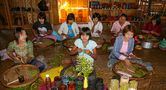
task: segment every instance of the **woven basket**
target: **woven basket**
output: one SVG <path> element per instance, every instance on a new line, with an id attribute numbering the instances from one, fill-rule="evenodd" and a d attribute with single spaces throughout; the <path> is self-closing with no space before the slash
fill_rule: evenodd
<path id="1" fill-rule="evenodd" d="M 40 39 L 42 40 L 36 41 L 34 42 L 34 46 L 40 48 L 45 48 L 50 46 L 54 44 L 54 41 L 50 39 Z"/>
<path id="2" fill-rule="evenodd" d="M 148 74 L 143 77 L 140 78 L 130 77 L 130 80 L 143 80 L 147 78 L 152 75 L 152 72 L 149 72 Z M 115 74 L 119 75 L 121 74 L 118 74 L 116 68 L 115 70 L 115 66 L 119 63 L 123 61 L 120 61 L 115 64 L 114 65 L 112 69 Z M 132 62 L 130 63 L 137 64 L 145 69 L 145 66 L 142 65 L 137 63 Z"/>
<path id="3" fill-rule="evenodd" d="M 3 73 L 3 80 L 1 81 L 4 86 L 11 88 L 17 88 L 26 86 L 32 83 L 37 79 L 39 74 L 39 70 L 36 66 L 28 64 L 21 64 L 23 65 L 18 65 L 14 66 L 11 68 L 7 70 Z M 24 77 L 24 82 L 21 83 L 18 81 L 15 82 L 10 84 L 8 83 L 16 80 L 17 80 L 20 75 L 23 75 Z"/>
<path id="4" fill-rule="evenodd" d="M 67 39 L 62 42 L 64 47 L 68 48 L 72 48 L 74 45 L 74 43 L 76 39 L 74 38 L 70 39 Z"/>
<path id="5" fill-rule="evenodd" d="M 138 90 L 150 90 L 147 88 L 149 88 L 152 77 L 150 74 L 149 76 L 143 79 L 137 80 L 138 82 Z"/>

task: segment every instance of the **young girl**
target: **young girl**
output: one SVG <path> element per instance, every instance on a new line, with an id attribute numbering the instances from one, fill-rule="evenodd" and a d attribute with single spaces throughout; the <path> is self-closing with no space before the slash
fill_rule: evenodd
<path id="1" fill-rule="evenodd" d="M 27 35 L 25 31 L 26 30 L 21 29 L 23 28 L 18 27 L 17 29 L 16 27 L 15 34 L 15 40 L 9 43 L 9 45 L 7 49 L 7 52 L 9 56 L 15 63 L 20 64 L 32 64 L 38 67 L 40 70 L 41 72 L 45 67 L 45 65 L 41 62 L 35 59 L 34 58 L 33 47 L 33 43 L 31 41 L 27 40 Z"/>
<path id="2" fill-rule="evenodd" d="M 51 24 L 46 21 L 46 14 L 44 12 L 40 12 L 38 15 L 38 21 L 35 22 L 32 27 L 33 28 L 33 32 L 35 37 L 34 41 L 35 40 L 38 38 L 48 38 L 54 40 L 56 42 L 57 39 L 56 36 L 53 35 L 53 32 Z"/>
<path id="3" fill-rule="evenodd" d="M 80 33 L 80 38 L 78 39 L 74 42 L 75 46 L 73 48 L 71 52 L 74 54 L 77 53 L 79 53 L 80 56 L 83 55 L 88 58 L 90 57 L 91 58 L 96 59 L 96 49 L 97 45 L 95 41 L 91 40 L 91 32 L 89 28 L 87 27 L 83 27 Z"/>
<path id="4" fill-rule="evenodd" d="M 73 13 L 69 13 L 67 17 L 67 18 L 66 22 L 62 23 L 58 31 L 58 32 L 62 37 L 63 40 L 67 38 L 73 38 L 78 36 L 79 32 L 79 30 L 77 24 L 75 22 L 75 17 Z"/>
<path id="5" fill-rule="evenodd" d="M 102 33 L 103 27 L 102 23 L 100 21 L 100 14 L 98 13 L 94 13 L 92 16 L 92 21 L 88 22 L 88 26 L 90 29 L 92 33 L 92 37 L 100 37 L 101 33 Z"/>

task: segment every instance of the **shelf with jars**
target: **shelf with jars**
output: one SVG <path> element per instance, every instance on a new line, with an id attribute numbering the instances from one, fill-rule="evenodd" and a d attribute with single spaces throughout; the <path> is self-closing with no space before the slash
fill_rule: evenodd
<path id="1" fill-rule="evenodd" d="M 130 21 L 131 19 L 131 22 L 135 22 L 142 21 L 141 17 L 137 17 L 137 11 L 138 7 L 137 2 L 138 4 L 137 0 L 112 0 L 114 1 L 110 0 L 112 1 L 108 0 L 90 0 L 89 4 L 90 12 L 91 14 L 95 12 L 99 13 L 101 16 L 101 21 L 103 22 L 107 22 L 111 23 L 118 19 L 118 17 L 120 14 L 125 13 L 127 15 L 128 15 Z M 140 18 L 138 19 L 140 20 L 136 19 L 138 20 L 135 19 L 138 18 Z"/>

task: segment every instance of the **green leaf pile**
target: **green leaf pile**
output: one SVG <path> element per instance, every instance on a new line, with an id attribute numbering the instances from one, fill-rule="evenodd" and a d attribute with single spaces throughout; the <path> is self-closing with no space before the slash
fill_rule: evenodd
<path id="1" fill-rule="evenodd" d="M 90 76 L 88 75 L 92 73 L 93 69 L 93 63 L 91 61 L 84 57 L 78 57 L 77 60 L 76 71 L 77 71 L 82 74 L 86 77 Z"/>

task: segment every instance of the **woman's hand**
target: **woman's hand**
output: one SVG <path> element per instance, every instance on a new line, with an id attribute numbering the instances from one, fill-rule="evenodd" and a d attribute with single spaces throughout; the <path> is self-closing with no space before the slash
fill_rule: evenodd
<path id="1" fill-rule="evenodd" d="M 124 61 L 126 66 L 129 67 L 131 66 L 131 64 L 130 60 L 126 59 Z"/>
<path id="2" fill-rule="evenodd" d="M 142 59 L 133 54 L 130 54 L 129 57 L 131 57 L 133 59 Z"/>
<path id="3" fill-rule="evenodd" d="M 128 71 L 132 72 L 133 74 L 134 72 L 132 69 L 132 63 L 130 62 L 131 61 L 127 59 L 125 60 L 124 61 Z"/>
<path id="4" fill-rule="evenodd" d="M 14 59 L 19 62 L 23 63 L 24 64 L 26 62 L 24 61 L 25 57 L 20 57 L 22 56 L 17 55 Z"/>
<path id="5" fill-rule="evenodd" d="M 153 35 L 158 36 L 160 36 L 160 34 L 156 32 L 153 31 L 149 32 Z"/>
<path id="6" fill-rule="evenodd" d="M 78 48 L 77 51 L 79 53 L 83 51 L 81 48 Z"/>
<path id="7" fill-rule="evenodd" d="M 97 32 L 100 36 L 101 32 L 101 31 L 97 30 Z"/>
<path id="8" fill-rule="evenodd" d="M 85 50 L 85 54 L 86 52 L 89 56 L 91 53 L 91 51 L 89 50 Z"/>
<path id="9" fill-rule="evenodd" d="M 62 33 L 63 36 L 67 36 L 67 34 Z"/>
<path id="10" fill-rule="evenodd" d="M 15 60 L 20 61 L 21 61 L 21 58 L 19 57 L 14 57 Z"/>

